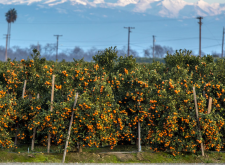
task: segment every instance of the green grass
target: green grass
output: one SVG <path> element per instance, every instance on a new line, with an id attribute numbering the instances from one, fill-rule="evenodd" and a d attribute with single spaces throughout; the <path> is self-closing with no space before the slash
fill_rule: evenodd
<path id="1" fill-rule="evenodd" d="M 111 152 L 120 152 L 137 151 L 136 145 L 122 145 L 116 146 L 112 151 L 109 147 L 95 148 L 83 148 L 83 153 L 74 152 L 76 151 L 67 153 L 66 158 L 66 163 L 73 163 L 77 162 L 82 163 L 225 163 L 225 153 L 211 152 L 206 152 L 204 157 L 201 156 L 201 152 L 194 153 L 188 152 L 182 153 L 175 157 L 169 152 L 156 152 L 156 153 L 149 149 L 149 147 L 142 146 L 142 152 L 138 153 L 108 153 Z M 0 162 L 38 162 L 59 163 L 62 161 L 63 153 L 59 153 L 58 146 L 51 146 L 52 153 L 48 154 L 46 152 L 47 147 L 39 146 L 35 146 L 35 152 L 27 152 L 29 145 L 21 145 L 16 149 L 12 150 L 8 149 L 6 150 L 0 149 Z"/>

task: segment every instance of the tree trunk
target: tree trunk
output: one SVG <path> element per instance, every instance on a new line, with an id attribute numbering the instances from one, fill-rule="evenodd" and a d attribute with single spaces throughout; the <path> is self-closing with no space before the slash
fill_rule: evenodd
<path id="1" fill-rule="evenodd" d="M 35 138 L 36 130 L 36 126 L 33 130 L 33 135 L 32 140 L 31 151 L 35 150 L 34 149 Z"/>
<path id="2" fill-rule="evenodd" d="M 79 145 L 79 149 L 78 152 L 81 153 L 82 151 L 82 147 L 83 146 Z"/>
<path id="3" fill-rule="evenodd" d="M 18 133 L 18 129 L 19 129 L 18 123 L 15 125 L 17 125 L 16 128 L 15 138 L 14 145 L 17 145 L 18 141 L 17 143 L 18 140 L 18 136 L 17 138 Z"/>

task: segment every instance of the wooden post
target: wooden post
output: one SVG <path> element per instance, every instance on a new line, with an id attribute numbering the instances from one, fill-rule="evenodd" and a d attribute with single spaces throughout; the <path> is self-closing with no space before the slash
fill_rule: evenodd
<path id="1" fill-rule="evenodd" d="M 51 106 L 50 111 L 51 113 L 53 109 L 53 105 L 54 93 L 54 85 L 55 75 L 53 75 L 52 78 L 52 86 L 51 99 Z M 48 134 L 48 140 L 47 153 L 51 152 L 50 151 L 51 138 L 51 134 L 49 132 Z"/>
<path id="2" fill-rule="evenodd" d="M 33 132 L 32 140 L 31 151 L 35 150 L 34 149 L 35 137 L 36 131 L 36 127 L 34 127 Z M 39 99 L 39 92 L 37 95 L 37 99 Z"/>
<path id="3" fill-rule="evenodd" d="M 196 96 L 195 88 L 193 85 L 193 88 L 194 100 L 195 104 L 196 114 L 198 127 L 199 131 L 199 135 L 202 140 L 202 138 L 201 133 L 199 120 L 198 113 L 197 101 Z M 201 146 L 202 156 L 204 156 L 204 149 L 203 142 L 201 142 Z"/>
<path id="4" fill-rule="evenodd" d="M 18 124 L 20 123 L 17 123 L 16 129 L 15 138 L 14 145 L 17 145 L 17 142 L 18 138 L 17 138 L 19 126 Z M 26 81 L 25 79 L 24 84 L 24 85 L 22 93 L 22 99 L 24 99 L 25 92 L 26 86 L 27 79 Z"/>
<path id="5" fill-rule="evenodd" d="M 24 84 L 22 95 L 22 98 L 24 98 L 26 86 L 27 79 L 26 81 L 25 79 Z"/>
<path id="6" fill-rule="evenodd" d="M 141 152 L 141 135 L 140 122 L 138 118 L 138 120 L 138 152 Z M 140 102 L 138 102 L 139 107 L 140 106 Z"/>
<path id="7" fill-rule="evenodd" d="M 212 104 L 212 98 L 210 96 L 208 106 L 208 114 L 212 113 L 211 112 Z"/>
<path id="8" fill-rule="evenodd" d="M 69 127 L 68 134 L 65 146 L 63 157 L 62 163 L 64 163 L 66 155 L 68 143 L 70 136 L 72 124 L 73 121 L 74 111 L 73 109 L 75 108 L 77 101 L 78 97 L 78 93 L 76 93 L 74 104 L 72 109 L 72 113 L 70 122 Z"/>

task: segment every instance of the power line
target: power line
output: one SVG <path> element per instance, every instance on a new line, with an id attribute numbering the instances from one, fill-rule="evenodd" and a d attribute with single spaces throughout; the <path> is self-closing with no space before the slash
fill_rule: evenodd
<path id="1" fill-rule="evenodd" d="M 218 45 L 214 45 L 202 47 L 203 48 L 207 48 L 220 46 L 222 44 L 216 44 Z M 192 49 L 195 50 L 199 48 L 197 48 Z"/>
<path id="2" fill-rule="evenodd" d="M 213 34 L 208 27 L 208 26 L 205 25 L 206 27 L 213 37 L 214 38 L 215 38 Z M 217 42 L 219 43 L 218 40 Z"/>
<path id="3" fill-rule="evenodd" d="M 112 21 L 96 22 L 98 21 L 86 22 L 78 22 L 80 21 L 74 22 L 62 22 L 64 21 L 58 22 L 42 22 L 26 23 L 16 23 L 19 24 L 46 24 L 44 25 L 49 24 L 59 24 L 63 25 L 70 24 L 103 24 L 118 23 L 127 23 L 142 22 L 149 22 L 147 23 L 156 22 L 167 21 L 182 20 L 190 20 L 195 18 L 175 19 L 177 18 L 168 18 L 170 19 L 165 19 L 149 20 L 124 20 Z M 0 22 L 1 23 L 6 23 L 4 22 Z"/>

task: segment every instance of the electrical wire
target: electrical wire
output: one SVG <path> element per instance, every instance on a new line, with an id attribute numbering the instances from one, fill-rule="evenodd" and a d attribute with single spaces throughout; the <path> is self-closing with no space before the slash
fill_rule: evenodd
<path id="1" fill-rule="evenodd" d="M 214 35 L 213 34 L 208 27 L 208 26 L 205 25 L 206 27 L 213 37 L 215 39 Z M 217 42 L 219 43 L 218 40 Z"/>
<path id="2" fill-rule="evenodd" d="M 16 23 L 19 24 L 59 24 L 63 25 L 72 24 L 79 24 L 77 25 L 84 24 L 105 24 L 120 23 L 129 23 L 140 22 L 144 23 L 148 22 L 149 23 L 153 22 L 170 21 L 179 20 L 183 20 L 196 19 L 194 18 L 188 18 L 180 19 L 172 18 L 168 18 L 170 19 L 166 19 L 150 20 L 123 20 L 103 22 L 91 21 L 93 22 L 42 22 L 26 23 Z M 2 24 L 7 22 L 0 22 Z"/>

